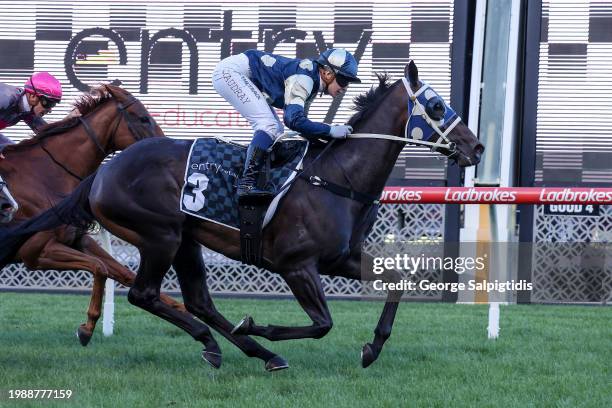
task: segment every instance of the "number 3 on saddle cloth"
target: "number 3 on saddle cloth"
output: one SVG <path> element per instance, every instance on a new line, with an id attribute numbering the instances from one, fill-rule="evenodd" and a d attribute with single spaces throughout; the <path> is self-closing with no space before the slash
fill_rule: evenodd
<path id="1" fill-rule="evenodd" d="M 239 209 L 237 193 L 237 182 L 243 171 L 247 147 L 221 138 L 199 138 L 192 144 L 186 166 L 184 184 L 181 196 L 181 211 L 193 216 L 239 230 L 241 234 L 241 258 L 244 263 L 260 266 L 262 258 L 262 231 L 272 218 L 280 201 L 289 188 L 285 188 L 275 196 L 271 203 L 265 203 L 243 206 Z M 278 142 L 273 145 L 269 163 L 268 180 L 277 192 L 285 185 L 293 180 L 308 149 L 308 142 L 302 139 Z"/>

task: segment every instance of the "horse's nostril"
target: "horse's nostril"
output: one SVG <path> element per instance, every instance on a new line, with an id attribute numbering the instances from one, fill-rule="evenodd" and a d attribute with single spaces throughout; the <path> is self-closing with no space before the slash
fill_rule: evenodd
<path id="1" fill-rule="evenodd" d="M 478 143 L 475 147 L 474 149 L 476 154 L 479 156 L 484 152 L 485 148 L 481 143 Z"/>

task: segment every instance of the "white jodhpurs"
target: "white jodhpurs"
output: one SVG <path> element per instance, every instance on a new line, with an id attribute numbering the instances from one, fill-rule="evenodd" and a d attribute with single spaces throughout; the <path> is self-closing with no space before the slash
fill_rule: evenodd
<path id="1" fill-rule="evenodd" d="M 249 78 L 249 61 L 247 56 L 243 54 L 239 54 L 225 58 L 217 64 L 212 76 L 213 85 L 216 91 L 238 111 L 241 115 L 247 119 L 255 131 L 263 131 L 270 135 L 271 138 L 275 140 L 284 133 L 284 127 L 273 109 L 267 102 L 265 97 L 259 89 L 258 90 Z"/>

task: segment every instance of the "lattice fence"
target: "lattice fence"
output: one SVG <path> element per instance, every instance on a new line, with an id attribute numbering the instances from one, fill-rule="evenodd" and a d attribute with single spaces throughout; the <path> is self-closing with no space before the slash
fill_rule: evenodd
<path id="1" fill-rule="evenodd" d="M 544 206 L 539 205 L 535 211 L 534 228 L 534 248 L 532 262 L 533 302 L 612 302 L 612 206 L 600 206 L 600 216 L 584 216 L 550 215 L 544 214 Z M 590 243 L 608 244 L 599 246 L 587 245 Z"/>
<path id="2" fill-rule="evenodd" d="M 377 221 L 367 241 L 376 243 L 393 240 L 443 242 L 444 205 L 416 205 L 386 205 L 381 207 Z M 207 267 L 209 289 L 215 294 L 230 294 L 275 296 L 291 294 L 289 289 L 280 276 L 251 266 L 246 266 L 236 261 L 231 260 L 217 253 L 204 249 L 204 257 Z M 92 285 L 92 277 L 88 272 L 78 271 L 29 271 L 21 264 L 14 264 L 0 270 L 0 289 L 65 290 L 89 290 Z M 362 293 L 362 286 L 359 281 L 352 281 L 342 278 L 323 277 L 323 285 L 328 296 L 345 297 L 360 297 Z M 111 241 L 114 258 L 134 271 L 138 268 L 139 255 L 135 247 L 113 237 Z M 171 270 L 167 275 L 162 286 L 163 290 L 171 293 L 180 291 L 174 271 Z M 427 298 L 439 298 L 441 293 L 435 292 L 419 293 L 405 294 L 406 297 Z M 440 278 L 431 276 L 432 280 Z M 120 286 L 119 290 L 126 289 Z"/>
<path id="3" fill-rule="evenodd" d="M 612 302 L 612 256 L 601 258 L 601 252 L 594 254 L 582 245 L 541 245 L 542 243 L 597 242 L 612 244 L 612 206 L 601 206 L 599 217 L 588 217 L 544 214 L 543 206 L 537 206 L 534 223 L 534 242 L 532 280 L 534 287 L 532 294 L 532 302 Z M 367 242 L 378 243 L 397 240 L 443 242 L 444 205 L 386 205 L 380 208 L 379 217 Z M 208 283 L 213 293 L 269 296 L 288 295 L 290 290 L 279 276 L 226 258 L 205 248 L 204 255 L 208 270 Z M 0 289 L 64 290 L 89 290 L 92 284 L 91 274 L 83 271 L 30 271 L 20 264 L 14 264 L 0 270 Z M 327 295 L 339 297 L 361 297 L 363 288 L 359 282 L 338 278 L 322 277 Z M 115 258 L 132 270 L 136 270 L 139 263 L 139 255 L 135 248 L 113 237 L 112 244 Z M 164 281 L 163 290 L 169 292 L 179 292 L 178 282 L 172 269 Z M 416 292 L 406 294 L 405 297 L 439 299 L 440 292 Z M 432 281 L 439 280 L 439 276 L 427 276 Z"/>

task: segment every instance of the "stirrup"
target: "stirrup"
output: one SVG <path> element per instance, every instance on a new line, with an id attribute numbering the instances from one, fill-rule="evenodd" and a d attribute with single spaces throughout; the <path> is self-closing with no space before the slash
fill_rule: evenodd
<path id="1" fill-rule="evenodd" d="M 239 201 L 240 231 L 240 239 L 241 259 L 243 263 L 257 266 L 261 266 L 263 253 L 263 233 L 262 229 L 264 217 L 270 201 L 262 197 L 244 196 L 242 202 Z"/>
<path id="2" fill-rule="evenodd" d="M 248 191 L 242 192 L 238 192 L 238 201 L 239 205 L 268 205 L 274 198 L 276 194 L 274 191 L 254 188 L 253 188 Z"/>

